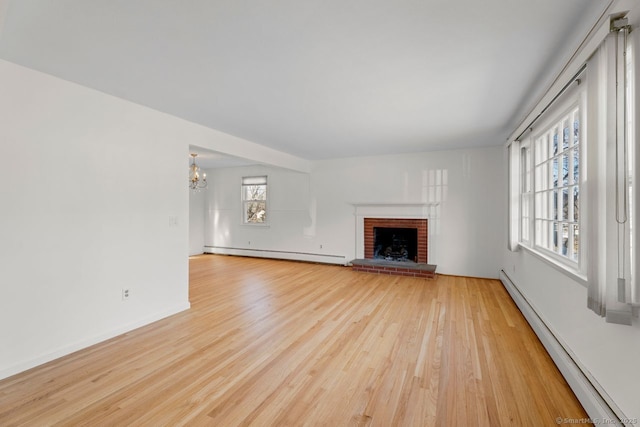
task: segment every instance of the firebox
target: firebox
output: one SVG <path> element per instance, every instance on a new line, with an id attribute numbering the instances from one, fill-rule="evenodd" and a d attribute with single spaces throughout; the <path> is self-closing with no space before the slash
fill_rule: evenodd
<path id="1" fill-rule="evenodd" d="M 374 259 L 382 259 L 394 261 L 410 261 L 417 262 L 417 245 L 418 233 L 416 228 L 374 227 Z"/>
<path id="2" fill-rule="evenodd" d="M 428 259 L 427 250 L 428 250 L 427 237 L 428 233 L 427 226 L 427 219 L 409 218 L 371 218 L 365 217 L 363 222 L 364 242 L 364 259 L 386 258 L 386 254 L 391 253 L 391 260 L 395 260 L 394 257 L 399 261 L 405 260 L 414 261 L 418 263 L 427 263 Z M 375 233 L 375 229 L 381 229 L 386 231 Z M 379 243 L 376 239 L 382 239 Z M 380 237 L 375 235 L 380 233 Z"/>

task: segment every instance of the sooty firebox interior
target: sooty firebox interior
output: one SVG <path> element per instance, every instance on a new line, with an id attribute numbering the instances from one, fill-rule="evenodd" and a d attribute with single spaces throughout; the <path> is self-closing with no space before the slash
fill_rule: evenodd
<path id="1" fill-rule="evenodd" d="M 374 258 L 398 261 L 417 261 L 417 250 L 418 230 L 415 228 L 398 228 L 374 227 Z"/>

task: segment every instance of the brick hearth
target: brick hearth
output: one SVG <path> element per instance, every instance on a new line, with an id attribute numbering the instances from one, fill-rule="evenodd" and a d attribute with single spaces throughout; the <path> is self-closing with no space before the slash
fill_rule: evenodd
<path id="1" fill-rule="evenodd" d="M 396 261 L 389 261 L 373 259 L 356 259 L 351 262 L 353 270 L 362 272 L 379 274 L 404 276 L 424 278 L 435 278 L 435 274 L 436 266 L 424 263 L 419 263 Z"/>

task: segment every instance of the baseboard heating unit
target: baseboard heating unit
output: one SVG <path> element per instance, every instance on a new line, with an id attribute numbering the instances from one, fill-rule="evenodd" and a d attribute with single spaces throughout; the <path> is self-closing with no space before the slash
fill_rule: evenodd
<path id="1" fill-rule="evenodd" d="M 591 419 L 606 420 L 615 420 L 621 425 L 620 420 L 626 418 L 602 389 L 586 369 L 582 367 L 565 344 L 553 331 L 503 270 L 500 270 L 500 280 L 538 337 Z"/>
<path id="2" fill-rule="evenodd" d="M 243 256 L 257 257 L 278 259 L 298 261 L 302 261 L 324 263 L 342 265 L 347 265 L 348 262 L 345 256 L 341 255 L 320 254 L 314 253 L 287 251 L 239 248 L 214 246 L 204 246 L 204 253 L 215 254 Z"/>

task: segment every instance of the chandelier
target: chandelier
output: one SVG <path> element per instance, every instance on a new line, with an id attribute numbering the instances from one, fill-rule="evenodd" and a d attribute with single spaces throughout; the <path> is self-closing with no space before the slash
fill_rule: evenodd
<path id="1" fill-rule="evenodd" d="M 192 162 L 189 168 L 189 188 L 192 190 L 198 190 L 202 189 L 207 188 L 206 173 L 202 173 L 202 178 L 201 176 L 200 168 L 196 164 L 195 158 L 197 157 L 197 154 L 191 152 Z"/>

